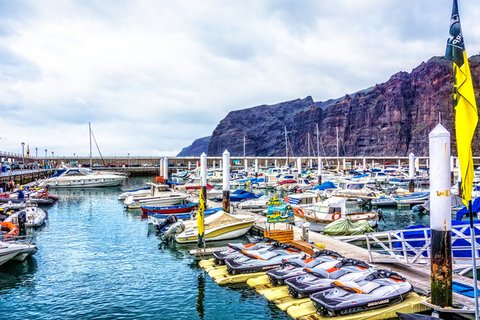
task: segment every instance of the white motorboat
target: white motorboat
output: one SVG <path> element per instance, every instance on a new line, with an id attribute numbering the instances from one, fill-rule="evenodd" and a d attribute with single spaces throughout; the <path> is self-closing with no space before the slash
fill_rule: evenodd
<path id="1" fill-rule="evenodd" d="M 32 244 L 13 243 L 7 242 L 0 242 L 0 265 L 1 265 L 11 260 L 20 261 L 25 260 L 28 256 L 33 254 L 37 251 L 37 247 Z"/>
<path id="2" fill-rule="evenodd" d="M 297 207 L 293 206 L 294 212 L 297 217 L 302 218 L 309 222 L 310 222 L 310 230 L 320 232 L 328 224 L 341 218 L 345 218 L 355 222 L 361 220 L 367 220 L 370 226 L 374 227 L 378 224 L 379 216 L 378 212 L 347 212 L 346 207 L 346 198 L 340 197 L 332 197 L 320 202 L 316 203 L 308 207 Z"/>
<path id="3" fill-rule="evenodd" d="M 40 184 L 43 186 L 47 186 L 53 188 L 77 188 L 100 187 L 120 186 L 125 180 L 126 176 L 122 174 L 94 171 L 87 168 L 69 168 L 67 169 L 60 169 L 51 177 L 45 180 Z"/>
<path id="4" fill-rule="evenodd" d="M 47 214 L 45 211 L 38 207 L 27 204 L 25 208 L 19 211 L 13 213 L 5 219 L 5 222 L 11 222 L 16 225 L 20 225 L 19 222 L 21 215 L 25 214 L 25 220 L 26 218 L 25 225 L 27 227 L 38 227 L 44 224 L 47 218 Z"/>
<path id="5" fill-rule="evenodd" d="M 306 192 L 300 193 L 291 194 L 284 198 L 283 201 L 287 204 L 289 204 L 296 207 L 306 207 L 322 201 L 322 198 L 317 192 L 308 190 Z"/>
<path id="6" fill-rule="evenodd" d="M 262 196 L 262 197 L 254 199 L 252 199 L 240 202 L 239 202 L 233 205 L 237 207 L 238 208 L 243 210 L 247 210 L 253 212 L 259 212 L 264 210 L 268 208 L 268 204 L 270 200 L 270 196 Z"/>
<path id="7" fill-rule="evenodd" d="M 218 212 L 205 218 L 205 241 L 211 241 L 231 239 L 245 235 L 253 225 L 257 219 L 249 215 L 244 215 L 230 214 L 223 211 L 218 211 Z M 179 234 L 175 236 L 175 240 L 179 243 L 190 243 L 198 241 L 198 230 L 196 226 L 196 221 L 190 221 L 190 224 L 187 224 L 185 230 Z"/>
<path id="8" fill-rule="evenodd" d="M 130 196 L 125 199 L 124 203 L 128 209 L 138 209 L 142 206 L 160 206 L 175 205 L 180 204 L 186 201 L 192 195 L 181 193 L 177 193 L 168 191 L 157 195 L 153 197 L 144 197 L 135 199 L 133 196 Z"/>

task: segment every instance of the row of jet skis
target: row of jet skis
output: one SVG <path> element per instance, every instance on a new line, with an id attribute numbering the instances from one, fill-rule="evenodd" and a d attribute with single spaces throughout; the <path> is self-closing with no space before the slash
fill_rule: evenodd
<path id="1" fill-rule="evenodd" d="M 216 265 L 226 265 L 229 274 L 233 275 L 266 271 L 272 286 L 287 285 L 290 296 L 294 298 L 303 298 L 310 297 L 319 314 L 323 316 L 334 316 L 354 313 L 382 307 L 402 301 L 412 289 L 412 285 L 402 276 L 389 270 L 377 269 L 359 260 L 346 258 L 338 253 L 328 250 L 318 250 L 311 257 L 293 246 L 262 240 L 256 243 L 244 244 L 228 244 L 228 249 L 213 253 Z"/>

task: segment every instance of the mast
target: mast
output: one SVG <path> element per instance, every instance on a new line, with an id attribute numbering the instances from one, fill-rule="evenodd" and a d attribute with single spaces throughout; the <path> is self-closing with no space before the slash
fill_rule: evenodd
<path id="1" fill-rule="evenodd" d="M 311 154 L 310 153 L 310 134 L 308 131 L 307 136 L 307 141 L 308 139 L 307 143 L 307 147 L 308 151 L 307 150 L 308 156 L 309 159 Z"/>
<path id="2" fill-rule="evenodd" d="M 337 159 L 338 169 L 340 168 L 339 157 L 339 134 L 338 127 L 336 127 L 336 143 Z"/>
<path id="3" fill-rule="evenodd" d="M 288 143 L 287 130 L 285 125 L 284 129 L 285 135 L 285 144 L 286 160 L 286 167 L 288 167 Z"/>
<path id="4" fill-rule="evenodd" d="M 317 151 L 317 156 L 320 157 L 319 148 L 319 131 L 318 122 L 316 125 L 316 135 Z"/>
<path id="5" fill-rule="evenodd" d="M 90 152 L 89 153 L 90 159 L 89 163 L 90 161 L 90 168 L 92 168 L 93 167 L 92 162 L 92 139 L 91 128 L 91 124 L 89 121 L 89 148 Z"/>
<path id="6" fill-rule="evenodd" d="M 243 140 L 243 157 L 245 160 L 246 156 L 246 138 L 244 135 Z"/>

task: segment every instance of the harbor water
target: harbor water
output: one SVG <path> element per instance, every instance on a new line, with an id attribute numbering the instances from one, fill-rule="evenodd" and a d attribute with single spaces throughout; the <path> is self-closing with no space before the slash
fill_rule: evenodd
<path id="1" fill-rule="evenodd" d="M 0 267 L 0 319 L 289 319 L 286 315 L 246 286 L 224 288 L 219 286 L 199 268 L 186 250 L 170 249 L 159 246 L 160 241 L 139 214 L 124 211 L 122 203 L 116 199 L 120 190 L 116 188 L 96 189 L 54 190 L 62 199 L 48 210 L 49 219 L 46 226 L 36 232 L 37 254 L 22 263 L 8 263 Z"/>
<path id="2" fill-rule="evenodd" d="M 60 197 L 60 201 L 48 209 L 49 220 L 45 226 L 34 232 L 39 251 L 23 263 L 10 262 L 0 267 L 0 319 L 245 319 L 288 319 L 287 315 L 246 285 L 223 287 L 219 286 L 199 268 L 187 251 L 193 247 L 165 247 L 138 211 L 130 212 L 124 210 L 123 203 L 117 200 L 118 188 L 94 188 L 73 190 L 54 190 Z M 380 223 L 380 230 L 398 229 L 421 223 L 428 223 L 428 215 L 416 216 L 409 210 L 384 210 L 386 223 Z M 134 184 L 144 180 L 132 180 L 128 182 Z"/>

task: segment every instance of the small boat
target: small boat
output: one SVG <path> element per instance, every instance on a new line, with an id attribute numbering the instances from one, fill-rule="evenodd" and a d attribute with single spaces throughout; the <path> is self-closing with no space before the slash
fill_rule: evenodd
<path id="1" fill-rule="evenodd" d="M 376 198 L 372 199 L 371 200 L 371 205 L 377 207 L 389 207 L 391 206 L 396 207 L 397 205 L 397 201 L 394 197 L 386 195 L 382 195 Z"/>
<path id="2" fill-rule="evenodd" d="M 148 214 L 148 223 L 156 226 L 161 224 L 162 221 L 169 218 L 170 216 L 174 216 L 176 220 L 189 220 L 194 218 L 194 215 L 195 211 L 191 211 L 193 212 L 181 213 L 173 213 L 175 214 L 169 213 L 170 214 L 154 213 Z M 204 211 L 204 216 L 206 217 L 215 213 L 222 209 L 220 208 L 211 208 L 213 209 L 208 209 Z"/>
<path id="3" fill-rule="evenodd" d="M 170 214 L 187 213 L 191 212 L 197 208 L 198 207 L 198 203 L 187 203 L 189 204 L 184 204 L 169 206 L 141 206 L 142 213 L 145 214 L 163 214 L 167 215 Z"/>
<path id="4" fill-rule="evenodd" d="M 13 213 L 7 218 L 6 218 L 4 222 L 11 222 L 18 226 L 23 218 L 25 220 L 25 227 L 38 227 L 44 224 L 47 218 L 47 213 L 39 207 L 33 206 L 28 206 L 23 209 Z"/>
<path id="5" fill-rule="evenodd" d="M 284 282 L 287 284 L 290 296 L 297 298 L 307 297 L 311 294 L 329 288 L 334 280 L 351 273 L 357 273 L 354 275 L 350 275 L 349 278 L 363 277 L 373 270 L 369 265 L 362 261 L 354 259 L 343 259 L 341 260 L 334 260 L 322 263 L 310 268 L 304 269 L 306 274 L 293 278 L 288 279 Z"/>
<path id="6" fill-rule="evenodd" d="M 124 203 L 128 209 L 139 209 L 143 206 L 160 206 L 177 205 L 182 203 L 188 199 L 191 196 L 187 194 L 177 193 L 172 192 L 168 191 L 170 192 L 165 192 L 156 196 L 152 197 L 145 197 L 136 199 L 132 196 L 127 197 L 124 202 Z"/>
<path id="7" fill-rule="evenodd" d="M 259 241 L 261 242 L 244 244 L 240 243 L 227 243 L 228 248 L 218 251 L 213 252 L 214 261 L 216 265 L 224 265 L 227 258 L 232 258 L 239 255 L 242 255 L 243 250 L 268 250 L 274 245 L 278 243 L 263 241 Z"/>
<path id="8" fill-rule="evenodd" d="M 233 239 L 245 235 L 255 223 L 256 219 L 249 215 L 235 215 L 227 213 L 222 210 L 205 218 L 204 224 L 205 228 L 205 241 L 211 241 Z M 177 243 L 195 243 L 198 239 L 198 229 L 194 226 L 187 226 L 190 227 L 174 237 Z"/>
<path id="9" fill-rule="evenodd" d="M 137 188 L 127 190 L 118 195 L 117 199 L 120 200 L 124 200 L 129 196 L 133 195 L 134 196 L 140 196 L 138 197 L 144 196 L 148 196 L 150 193 L 151 186 L 147 186 L 143 187 Z"/>
<path id="10" fill-rule="evenodd" d="M 253 199 L 243 201 L 236 204 L 236 207 L 240 209 L 247 210 L 253 212 L 258 212 L 268 208 L 269 204 L 268 203 L 270 199 L 270 197 L 266 196 L 261 196 L 261 197 Z"/>
<path id="11" fill-rule="evenodd" d="M 314 205 L 312 204 L 318 203 L 322 201 L 322 199 L 318 193 L 314 192 L 307 191 L 302 193 L 291 194 L 285 197 L 283 200 L 286 204 L 289 204 L 296 207 L 304 207 Z"/>
<path id="12" fill-rule="evenodd" d="M 332 288 L 313 294 L 310 297 L 319 314 L 323 316 L 334 316 L 345 315 L 383 307 L 389 305 L 401 302 L 413 288 L 411 284 L 404 278 L 396 273 L 385 270 L 378 270 L 365 278 L 357 281 L 352 281 L 340 279 L 332 282 Z"/>
<path id="13" fill-rule="evenodd" d="M 398 205 L 404 205 L 421 204 L 425 202 L 425 201 L 429 199 L 430 192 L 414 192 L 409 194 L 401 196 L 395 197 L 395 201 L 396 200 Z"/>
<path id="14" fill-rule="evenodd" d="M 332 222 L 324 227 L 322 232 L 327 235 L 332 236 L 340 236 L 357 235 L 361 235 L 367 233 L 373 232 L 374 230 L 366 220 L 359 220 L 354 222 L 349 219 L 342 218 Z"/>
<path id="15" fill-rule="evenodd" d="M 378 212 L 346 212 L 346 198 L 340 197 L 332 197 L 320 202 L 316 203 L 308 207 L 299 208 L 294 206 L 294 211 L 296 216 L 310 222 L 310 230 L 318 232 L 321 232 L 325 226 L 339 219 L 344 218 L 351 220 L 353 222 L 364 220 L 368 221 L 369 225 L 373 227 L 377 226 L 380 216 Z"/>
<path id="16" fill-rule="evenodd" d="M 244 190 L 239 190 L 241 189 L 233 191 L 230 195 L 230 201 L 233 202 L 238 202 L 247 200 L 252 199 L 256 199 L 260 197 L 260 195 L 255 194 L 251 192 Z"/>
<path id="17" fill-rule="evenodd" d="M 33 254 L 37 251 L 37 247 L 35 245 L 18 243 L 4 242 L 0 241 L 0 265 L 1 265 L 11 260 L 20 261 L 25 260 L 28 256 Z"/>

